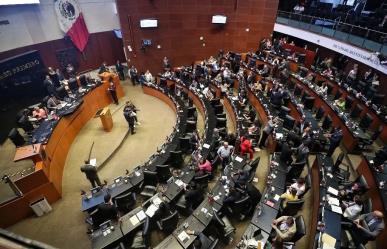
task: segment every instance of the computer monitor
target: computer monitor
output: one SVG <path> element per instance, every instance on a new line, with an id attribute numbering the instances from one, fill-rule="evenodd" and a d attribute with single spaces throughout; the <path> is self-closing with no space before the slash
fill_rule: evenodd
<path id="1" fill-rule="evenodd" d="M 68 81 L 68 86 L 71 91 L 74 92 L 78 90 L 79 86 L 76 78 L 70 78 Z"/>
<path id="2" fill-rule="evenodd" d="M 309 96 L 305 98 L 305 100 L 304 104 L 305 108 L 310 110 L 313 109 L 314 105 L 315 99 L 314 97 Z"/>
<path id="3" fill-rule="evenodd" d="M 57 88 L 56 89 L 56 96 L 61 99 L 63 100 L 64 98 L 68 97 L 68 94 L 65 88 L 63 87 L 65 86 L 61 86 Z"/>
<path id="4" fill-rule="evenodd" d="M 164 78 L 160 78 L 159 86 L 163 88 L 165 88 L 167 85 L 167 80 Z"/>
<path id="5" fill-rule="evenodd" d="M 87 87 L 88 83 L 88 77 L 87 79 L 86 75 L 81 75 L 79 78 L 80 83 L 83 87 Z"/>
<path id="6" fill-rule="evenodd" d="M 375 94 L 372 98 L 371 102 L 373 103 L 371 104 L 380 105 L 382 104 L 385 97 L 385 94 Z"/>
<path id="7" fill-rule="evenodd" d="M 293 129 L 295 123 L 295 119 L 289 115 L 286 115 L 283 123 L 283 127 L 286 129 L 291 130 Z"/>

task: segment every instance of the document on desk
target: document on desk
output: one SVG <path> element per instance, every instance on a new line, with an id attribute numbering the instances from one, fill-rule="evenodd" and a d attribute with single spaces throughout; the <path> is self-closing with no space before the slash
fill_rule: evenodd
<path id="1" fill-rule="evenodd" d="M 327 189 L 328 193 L 330 193 L 336 196 L 338 195 L 338 190 L 334 189 L 336 188 L 328 187 L 328 191 Z"/>
<path id="2" fill-rule="evenodd" d="M 182 231 L 178 236 L 179 240 L 183 242 L 184 243 L 190 239 L 190 236 L 184 231 Z"/>
<path id="3" fill-rule="evenodd" d="M 335 238 L 330 235 L 326 233 L 325 232 L 322 236 L 323 248 L 327 249 L 330 248 L 335 248 L 336 240 Z"/>
<path id="4" fill-rule="evenodd" d="M 179 179 L 178 178 L 175 182 L 176 185 L 180 187 L 182 187 L 184 184 L 185 183 L 181 180 Z"/>
<path id="5" fill-rule="evenodd" d="M 134 216 L 133 216 L 129 219 L 133 226 L 135 226 L 140 222 L 135 214 Z"/>
<path id="6" fill-rule="evenodd" d="M 140 211 L 136 214 L 137 217 L 140 222 L 146 218 L 146 215 L 144 211 L 142 210 Z"/>
<path id="7" fill-rule="evenodd" d="M 332 205 L 339 206 L 340 206 L 340 204 L 339 199 L 338 199 L 334 197 L 328 197 L 328 203 Z"/>
<path id="8" fill-rule="evenodd" d="M 210 145 L 206 143 L 204 143 L 203 146 L 203 148 L 209 149 L 210 147 Z"/>
<path id="9" fill-rule="evenodd" d="M 276 201 L 278 201 L 280 198 L 281 197 L 277 194 L 276 194 L 273 199 Z"/>
<path id="10" fill-rule="evenodd" d="M 341 214 L 342 214 L 342 210 L 341 207 L 340 207 L 333 205 L 329 205 L 331 206 L 331 210 L 336 213 Z"/>
<path id="11" fill-rule="evenodd" d="M 279 140 L 283 138 L 283 134 L 281 133 L 276 133 L 275 136 L 276 136 L 276 140 Z"/>
<path id="12" fill-rule="evenodd" d="M 96 166 L 96 158 L 91 158 L 93 159 L 90 159 L 89 163 L 91 164 L 89 165 Z"/>
<path id="13" fill-rule="evenodd" d="M 162 201 L 159 197 L 155 197 L 152 201 L 153 204 L 157 206 L 159 206 L 160 205 Z"/>
<path id="14" fill-rule="evenodd" d="M 242 162 L 243 160 L 244 159 L 238 156 L 234 159 L 238 162 Z"/>
<path id="15" fill-rule="evenodd" d="M 153 217 L 155 213 L 158 209 L 158 207 L 153 204 L 152 204 L 147 208 L 146 212 L 145 212 L 148 217 Z"/>

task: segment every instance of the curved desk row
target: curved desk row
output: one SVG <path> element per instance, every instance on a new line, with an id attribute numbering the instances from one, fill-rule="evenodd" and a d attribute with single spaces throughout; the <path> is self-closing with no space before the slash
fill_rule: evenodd
<path id="1" fill-rule="evenodd" d="M 67 155 L 73 141 L 82 128 L 95 114 L 98 110 L 106 106 L 112 102 L 111 97 L 107 90 L 109 86 L 107 82 L 101 84 L 84 96 L 82 105 L 72 114 L 61 118 L 55 127 L 44 149 L 43 155 L 43 163 L 39 163 L 34 172 L 15 181 L 16 186 L 20 189 L 23 195 L 15 199 L 0 206 L 0 227 L 7 227 L 33 214 L 32 210 L 29 206 L 29 204 L 39 198 L 45 197 L 50 204 L 61 198 L 62 192 L 62 179 L 64 167 Z M 114 76 L 114 80 L 119 98 L 124 95 L 118 76 Z"/>
<path id="2" fill-rule="evenodd" d="M 358 174 L 364 176 L 366 180 L 369 187 L 367 194 L 372 201 L 372 206 L 373 210 L 378 210 L 383 211 L 385 215 L 384 219 L 384 223 L 387 224 L 387 191 L 385 186 L 381 187 L 380 183 L 382 182 L 387 183 L 387 167 L 383 167 L 383 171 L 377 171 L 374 166 L 373 163 L 374 158 L 370 155 L 366 155 L 362 154 L 362 160 L 356 170 L 357 170 Z M 387 242 L 385 238 L 387 237 L 387 229 L 384 229 L 382 233 L 376 238 L 377 248 L 387 248 Z"/>
<path id="3" fill-rule="evenodd" d="M 387 143 L 387 122 L 384 117 L 370 106 L 366 104 L 363 100 L 357 97 L 353 92 L 348 90 L 344 85 L 339 83 L 335 80 L 331 78 L 324 76 L 320 72 L 308 69 L 308 73 L 314 73 L 316 76 L 316 81 L 324 81 L 328 83 L 332 88 L 332 94 L 336 94 L 336 92 L 340 91 L 343 97 L 349 96 L 353 97 L 354 101 L 352 106 L 360 105 L 362 109 L 360 116 L 362 116 L 366 114 L 370 114 L 372 116 L 373 120 L 370 127 L 372 130 L 376 130 L 380 127 L 382 127 L 382 132 L 379 137 L 383 142 Z M 289 60 L 290 65 L 290 70 L 294 73 L 298 73 L 299 66 L 295 61 Z M 277 57 L 281 59 L 285 59 L 281 56 L 277 55 L 267 52 L 266 60 L 269 55 L 273 57 Z M 270 65 L 271 64 L 265 61 L 266 64 Z"/>

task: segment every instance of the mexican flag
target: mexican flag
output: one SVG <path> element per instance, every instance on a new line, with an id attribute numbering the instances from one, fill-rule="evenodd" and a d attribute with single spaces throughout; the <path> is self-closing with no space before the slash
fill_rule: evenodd
<path id="1" fill-rule="evenodd" d="M 60 28 L 64 32 L 69 36 L 76 47 L 82 52 L 85 48 L 89 37 L 89 33 L 87 28 L 81 11 L 78 2 L 75 0 L 54 0 L 54 6 Z"/>

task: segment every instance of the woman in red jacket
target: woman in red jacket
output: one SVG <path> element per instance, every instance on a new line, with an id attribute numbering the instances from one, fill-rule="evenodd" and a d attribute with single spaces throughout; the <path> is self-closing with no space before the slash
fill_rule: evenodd
<path id="1" fill-rule="evenodd" d="M 251 142 L 246 138 L 243 135 L 240 139 L 240 153 L 242 156 L 246 154 L 247 153 L 249 153 L 250 157 L 250 160 L 254 159 L 253 158 L 253 151 Z"/>

